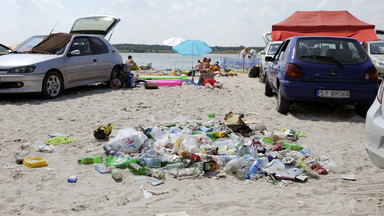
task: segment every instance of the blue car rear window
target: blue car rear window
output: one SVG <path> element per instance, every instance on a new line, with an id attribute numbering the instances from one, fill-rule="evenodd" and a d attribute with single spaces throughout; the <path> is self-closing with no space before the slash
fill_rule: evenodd
<path id="1" fill-rule="evenodd" d="M 344 39 L 332 38 L 325 38 L 327 39 L 319 38 L 312 38 L 310 39 L 302 39 L 298 40 L 296 47 L 296 56 L 301 60 L 307 62 L 315 63 L 332 64 L 359 64 L 364 62 L 368 59 L 360 44 L 356 41 Z"/>

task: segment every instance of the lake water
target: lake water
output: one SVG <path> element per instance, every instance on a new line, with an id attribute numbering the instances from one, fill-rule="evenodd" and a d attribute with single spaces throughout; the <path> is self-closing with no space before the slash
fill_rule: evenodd
<path id="1" fill-rule="evenodd" d="M 169 69 L 173 70 L 178 69 L 185 70 L 189 70 L 196 65 L 198 59 L 202 60 L 204 57 L 211 58 L 211 64 L 213 64 L 217 61 L 221 62 L 223 58 L 233 58 L 237 59 L 238 54 L 208 54 L 200 56 L 186 56 L 182 56 L 176 53 L 120 53 L 125 63 L 129 55 L 133 55 L 132 56 L 135 62 L 139 65 L 147 65 L 148 63 L 152 63 L 152 67 L 156 70 L 165 70 Z"/>

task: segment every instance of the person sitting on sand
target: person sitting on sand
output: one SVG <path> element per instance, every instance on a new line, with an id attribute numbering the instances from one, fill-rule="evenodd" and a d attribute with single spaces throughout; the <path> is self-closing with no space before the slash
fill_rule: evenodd
<path id="1" fill-rule="evenodd" d="M 208 88 L 212 89 L 216 87 L 221 89 L 223 88 L 221 84 L 217 82 L 214 78 L 214 74 L 212 73 L 201 73 L 199 77 L 199 79 L 198 84 L 201 85 L 206 86 Z"/>
<path id="2" fill-rule="evenodd" d="M 199 71 L 201 71 L 203 69 L 203 65 L 201 61 L 199 60 L 198 60 L 196 65 L 194 69 L 195 69 Z"/>
<path id="3" fill-rule="evenodd" d="M 141 70 L 140 67 L 139 68 L 133 59 L 131 55 L 129 55 L 128 57 L 128 61 L 127 59 L 126 64 L 129 64 L 131 68 L 131 70 Z"/>
<path id="4" fill-rule="evenodd" d="M 140 66 L 140 69 L 143 70 L 150 70 L 152 68 L 152 64 L 150 63 L 149 62 L 147 66 Z"/>

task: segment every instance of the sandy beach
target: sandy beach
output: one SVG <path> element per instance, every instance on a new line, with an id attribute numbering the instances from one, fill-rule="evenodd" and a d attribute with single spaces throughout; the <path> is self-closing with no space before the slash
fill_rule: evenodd
<path id="1" fill-rule="evenodd" d="M 373 165 L 369 159 L 364 147 L 365 137 L 365 119 L 355 113 L 353 106 L 335 106 L 319 104 L 298 103 L 293 105 L 288 115 L 281 115 L 276 110 L 276 98 L 264 96 L 264 84 L 259 83 L 258 79 L 250 78 L 244 73 L 237 76 L 215 78 L 223 83 L 224 89 L 209 89 L 185 84 L 173 87 L 161 87 L 152 90 L 141 87 L 114 90 L 103 86 L 95 85 L 66 90 L 61 97 L 53 100 L 44 100 L 36 95 L 0 95 L 1 114 L 0 119 L 0 166 L 1 170 L 0 185 L 1 189 L 0 202 L 0 215 L 159 215 L 169 213 L 177 215 L 353 215 L 382 215 L 384 211 L 384 172 Z M 269 183 L 266 177 L 251 182 L 238 179 L 231 175 L 217 179 L 205 178 L 180 180 L 167 176 L 164 184 L 157 186 L 151 186 L 152 177 L 139 178 L 126 169 L 122 170 L 123 182 L 115 182 L 110 175 L 99 174 L 92 165 L 78 164 L 77 159 L 87 156 L 105 155 L 102 146 L 109 141 L 101 141 L 94 138 L 93 131 L 99 126 L 111 123 L 115 126 L 111 136 L 116 136 L 118 130 L 140 126 L 144 128 L 174 123 L 178 119 L 186 119 L 190 122 L 208 122 L 208 113 L 214 113 L 219 118 L 230 112 L 242 113 L 247 117 L 256 120 L 258 124 L 265 125 L 268 131 L 279 131 L 284 128 L 293 128 L 307 133 L 307 138 L 300 138 L 296 143 L 310 148 L 312 152 L 331 159 L 338 164 L 337 169 L 329 171 L 329 175 L 321 175 L 319 179 L 310 178 L 305 182 L 283 180 L 276 184 Z M 42 144 L 53 133 L 62 133 L 78 139 L 73 143 L 57 145 L 53 153 L 36 152 L 35 147 Z M 40 156 L 47 161 L 48 166 L 39 168 L 29 168 L 15 163 L 14 153 L 24 156 Z M 142 184 L 147 190 L 156 192 L 149 199 L 145 198 L 141 189 Z M 74 183 L 67 183 L 68 176 L 78 176 L 78 181 Z M 355 181 L 345 180 L 341 177 L 348 174 L 356 177 Z M 255 136 L 264 137 L 257 130 Z"/>

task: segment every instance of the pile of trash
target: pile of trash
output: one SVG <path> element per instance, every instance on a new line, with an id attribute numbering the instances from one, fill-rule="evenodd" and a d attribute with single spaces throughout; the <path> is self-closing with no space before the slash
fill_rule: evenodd
<path id="1" fill-rule="evenodd" d="M 107 156 L 104 162 L 101 155 L 79 159 L 77 163 L 86 164 L 94 164 L 94 168 L 103 174 L 110 173 L 115 181 L 122 181 L 123 177 L 118 169 L 129 169 L 133 174 L 156 177 L 158 181 L 153 184 L 161 184 L 163 179 L 168 175 L 177 179 L 192 179 L 205 177 L 214 178 L 220 178 L 232 175 L 241 180 L 256 180 L 265 176 L 274 183 L 283 180 L 305 181 L 309 178 L 317 178 L 328 173 L 330 169 L 338 166 L 331 160 L 313 153 L 309 148 L 295 144 L 298 139 L 307 135 L 303 132 L 295 129 L 284 129 L 280 131 L 270 132 L 264 127 L 259 136 L 255 136 L 255 131 L 250 128 L 246 122 L 253 122 L 242 115 L 229 112 L 223 120 L 210 113 L 208 123 L 194 123 L 187 125 L 179 126 L 175 124 L 164 126 L 156 126 L 149 128 L 144 128 L 140 126 L 133 128 L 128 128 L 118 131 L 117 135 L 109 138 L 113 128 L 112 124 L 101 126 L 93 132 L 97 139 L 109 139 L 103 148 Z M 64 139 L 60 135 L 58 141 L 72 142 L 76 140 Z M 39 150 L 51 150 L 40 146 Z M 77 180 L 71 177 L 71 183 Z M 27 167 L 36 167 L 31 164 Z"/>
<path id="2" fill-rule="evenodd" d="M 299 137 L 307 137 L 304 132 L 293 129 L 285 129 L 275 132 L 262 131 L 263 137 L 252 137 L 253 132 L 245 122 L 249 121 L 243 116 L 229 112 L 222 121 L 210 113 L 211 120 L 207 124 L 196 123 L 185 126 L 170 125 L 166 126 L 155 126 L 151 128 L 136 127 L 120 130 L 116 136 L 111 138 L 103 147 L 107 157 L 104 164 L 95 164 L 95 168 L 102 173 L 112 173 L 112 177 L 118 181 L 122 181 L 122 176 L 117 169 L 128 169 L 134 174 L 152 176 L 162 180 L 168 175 L 178 179 L 210 177 L 211 178 L 218 178 L 232 175 L 239 179 L 256 180 L 265 176 L 274 181 L 282 179 L 302 181 L 306 181 L 309 177 L 316 178 L 329 172 L 325 167 L 336 164 L 328 159 L 324 159 L 313 153 L 308 148 L 295 144 Z"/>

